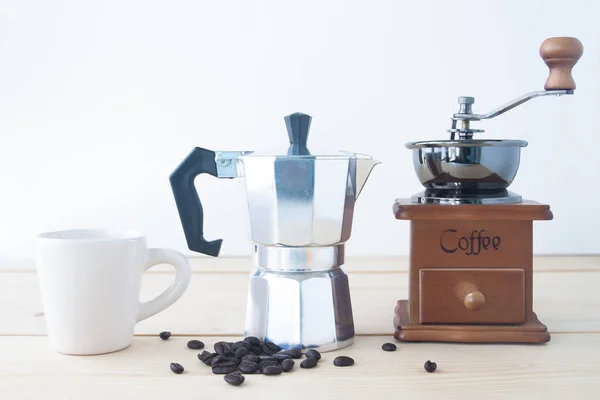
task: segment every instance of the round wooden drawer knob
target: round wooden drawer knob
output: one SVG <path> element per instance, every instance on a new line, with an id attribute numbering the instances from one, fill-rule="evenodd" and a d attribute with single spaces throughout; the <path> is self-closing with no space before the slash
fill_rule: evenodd
<path id="1" fill-rule="evenodd" d="M 464 303 L 465 307 L 470 310 L 475 311 L 481 309 L 485 304 L 485 296 L 480 292 L 476 291 L 468 294 L 465 296 Z"/>

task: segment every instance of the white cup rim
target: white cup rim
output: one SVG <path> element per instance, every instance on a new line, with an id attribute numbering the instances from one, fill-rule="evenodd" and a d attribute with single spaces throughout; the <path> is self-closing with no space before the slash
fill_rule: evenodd
<path id="1" fill-rule="evenodd" d="M 87 243 L 96 242 L 105 242 L 129 240 L 137 240 L 145 238 L 145 233 L 134 229 L 116 229 L 94 228 L 89 228 L 85 229 L 77 229 L 59 230 L 43 232 L 37 234 L 35 239 L 46 241 L 63 241 Z"/>

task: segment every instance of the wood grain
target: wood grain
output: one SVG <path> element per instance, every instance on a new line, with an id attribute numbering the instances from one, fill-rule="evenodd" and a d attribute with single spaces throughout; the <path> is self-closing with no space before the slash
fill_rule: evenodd
<path id="1" fill-rule="evenodd" d="M 248 280 L 247 272 L 222 274 L 216 273 L 206 274 L 194 273 L 189 289 L 180 300 L 171 307 L 155 316 L 138 324 L 135 329 L 136 334 L 155 334 L 163 330 L 171 330 L 174 334 L 235 335 L 242 333 Z M 542 262 L 539 268 L 546 272 L 534 272 L 535 280 L 534 304 L 537 314 L 551 332 L 569 332 L 600 331 L 600 271 L 592 268 L 594 263 L 590 261 L 589 268 L 575 273 L 556 272 L 548 271 Z M 348 271 L 356 330 L 359 335 L 393 333 L 394 310 L 397 300 L 408 297 L 408 274 L 382 271 L 367 274 Z M 0 300 L 7 299 L 0 302 L 0 335 L 45 335 L 46 330 L 36 276 L 32 273 L 1 273 L 0 278 Z M 159 293 L 171 282 L 171 275 L 166 273 L 149 273 L 144 276 L 142 287 L 142 300 L 146 300 Z M 572 260 L 556 266 L 556 271 L 577 270 L 577 263 Z"/>
<path id="2" fill-rule="evenodd" d="M 541 45 L 539 51 L 540 55 L 549 69 L 549 74 L 544 87 L 545 90 L 572 90 L 576 89 L 576 84 L 572 75 L 572 70 L 583 54 L 583 45 L 577 38 L 569 37 L 553 37 L 545 40 Z"/>
<path id="3" fill-rule="evenodd" d="M 420 291 L 420 322 L 425 323 L 448 323 L 452 324 L 489 323 L 523 323 L 525 319 L 525 308 L 524 271 L 520 269 L 479 269 L 475 268 L 467 269 L 431 269 L 421 269 Z M 479 294 L 483 300 L 481 306 L 476 309 L 471 309 L 466 306 L 466 297 L 475 293 Z"/>
<path id="4" fill-rule="evenodd" d="M 523 323 L 517 324 L 411 324 L 408 315 L 408 300 L 399 300 L 396 306 L 394 324 L 397 328 L 393 336 L 398 340 L 412 342 L 425 342 L 480 343 L 531 343 L 540 344 L 547 343 L 551 338 L 546 326 L 539 321 L 536 314 L 532 313 L 530 319 Z"/>
<path id="5" fill-rule="evenodd" d="M 397 199 L 393 206 L 393 211 L 396 219 L 403 220 L 448 220 L 446 219 L 469 221 L 478 220 L 523 221 L 542 220 L 549 220 L 553 219 L 553 214 L 548 205 L 542 204 L 534 201 L 524 200 L 520 203 L 516 204 L 494 204 L 492 208 L 488 205 L 474 204 L 463 204 L 458 207 L 454 205 L 434 204 L 420 204 L 414 203 L 409 199 Z"/>
<path id="6" fill-rule="evenodd" d="M 440 220 L 435 218 L 431 220 L 419 219 L 411 222 L 411 254 L 412 272 L 410 276 L 410 321 L 414 324 L 420 323 L 421 308 L 419 303 L 421 298 L 421 272 L 423 268 L 463 268 L 467 270 L 473 268 L 491 268 L 505 270 L 509 268 L 518 268 L 524 270 L 524 284 L 517 295 L 525 300 L 525 319 L 531 318 L 533 304 L 532 251 L 532 221 L 518 220 L 493 220 L 479 219 L 489 212 L 494 213 L 495 208 L 473 208 L 473 214 L 465 220 Z M 450 254 L 443 252 L 440 247 L 443 244 L 449 247 L 458 246 L 461 242 L 457 239 L 463 235 L 468 236 L 470 232 L 482 232 L 490 239 L 496 237 L 501 238 L 500 246 L 495 250 L 491 244 L 486 251 L 481 244 L 478 249 L 472 249 L 465 251 L 456 248 L 454 253 Z M 511 290 L 515 287 L 509 286 L 504 288 L 490 288 L 496 292 Z M 512 205 L 513 209 L 524 215 L 519 206 Z M 476 250 L 479 255 L 467 254 Z M 455 233 L 443 234 L 451 229 Z M 429 290 L 429 294 L 436 294 L 437 292 Z M 501 279 L 492 282 L 502 283 Z M 534 209 L 528 209 L 535 215 Z M 504 296 L 512 296 L 511 292 Z M 411 210 L 417 210 L 412 206 Z"/>
<path id="7" fill-rule="evenodd" d="M 571 272 L 600 271 L 600 257 L 591 255 L 556 255 L 550 256 L 536 255 L 533 260 L 535 270 L 539 272 Z M 406 273 L 409 268 L 409 256 L 355 257 L 346 257 L 345 268 L 355 274 L 390 273 Z M 253 266 L 251 257 L 220 257 L 216 258 L 204 256 L 188 258 L 193 272 L 207 274 L 249 273 Z M 35 273 L 35 261 L 27 258 L 0 258 L 0 273 L 7 272 L 28 272 Z M 160 273 L 170 273 L 173 268 L 167 265 L 157 265 L 147 272 L 151 274 Z"/>
<path id="8" fill-rule="evenodd" d="M 353 346 L 326 354 L 314 370 L 295 369 L 291 374 L 274 377 L 250 376 L 242 387 L 231 387 L 196 360 L 196 352 L 184 346 L 193 337 L 203 340 L 209 347 L 219 340 L 233 340 L 242 330 L 248 278 L 251 263 L 243 259 L 202 259 L 196 264 L 190 289 L 175 306 L 137 325 L 134 345 L 123 351 L 103 356 L 81 357 L 66 356 L 53 352 L 49 347 L 35 273 L 26 269 L 0 272 L 0 350 L 0 399 L 90 400 L 121 399 L 245 399 L 316 398 L 339 399 L 389 398 L 416 399 L 513 398 L 542 399 L 564 399 L 595 398 L 600 389 L 600 262 L 600 257 L 551 257 L 534 259 L 535 292 L 534 301 L 536 311 L 552 331 L 552 341 L 542 345 L 489 344 L 397 343 L 398 351 L 389 353 L 380 350 L 382 343 L 392 342 L 394 308 L 398 299 L 408 295 L 408 273 L 400 267 L 402 260 L 396 258 L 364 259 L 349 270 L 355 321 L 358 335 Z M 142 301 L 163 290 L 171 282 L 171 273 L 160 268 L 144 276 Z M 348 368 L 334 368 L 330 362 L 337 354 L 355 357 L 356 365 Z M 169 362 L 181 362 L 187 371 L 177 376 L 169 371 Z M 438 369 L 433 375 L 423 371 L 423 363 L 429 359 L 438 363 Z M 167 341 L 161 341 L 156 335 L 163 330 L 170 330 L 174 335 Z"/>
<path id="9" fill-rule="evenodd" d="M 46 337 L 0 337 L 3 361 L 0 365 L 0 399 L 89 400 L 124 399 L 162 400 L 167 399 L 296 399 L 317 398 L 321 399 L 410 398 L 454 399 L 477 398 L 578 399 L 595 398 L 600 388 L 600 334 L 582 335 L 556 335 L 553 341 L 545 345 L 500 345 L 417 343 L 399 343 L 397 352 L 383 352 L 381 346 L 389 337 L 361 337 L 351 347 L 324 355 L 316 368 L 307 370 L 296 367 L 292 372 L 278 376 L 247 375 L 245 384 L 239 387 L 231 387 L 197 360 L 195 351 L 185 348 L 186 338 L 172 338 L 168 341 L 161 341 L 157 338 L 136 338 L 132 346 L 123 351 L 102 356 L 82 357 L 64 356 L 50 351 Z M 338 355 L 348 355 L 355 359 L 355 366 L 343 368 L 334 367 L 331 360 Z M 184 374 L 176 375 L 169 371 L 170 362 L 180 362 L 185 368 Z M 430 374 L 423 370 L 425 360 L 436 361 L 437 372 Z M 227 337 L 216 337 L 204 340 L 208 347 L 218 340 L 231 340 Z"/>

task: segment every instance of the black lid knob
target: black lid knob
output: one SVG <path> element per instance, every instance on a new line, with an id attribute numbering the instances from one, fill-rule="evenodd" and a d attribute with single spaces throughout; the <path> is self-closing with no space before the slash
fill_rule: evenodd
<path id="1" fill-rule="evenodd" d="M 306 114 L 297 112 L 289 115 L 284 118 L 286 124 L 290 145 L 288 149 L 288 155 L 311 155 L 307 147 L 307 140 L 312 117 Z"/>

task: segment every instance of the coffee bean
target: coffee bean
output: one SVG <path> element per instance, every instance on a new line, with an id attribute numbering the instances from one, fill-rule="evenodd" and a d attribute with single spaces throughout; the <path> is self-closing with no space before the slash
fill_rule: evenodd
<path id="1" fill-rule="evenodd" d="M 166 340 L 170 338 L 172 332 L 164 331 L 160 333 L 159 336 L 162 340 Z"/>
<path id="2" fill-rule="evenodd" d="M 197 356 L 199 360 L 203 362 L 205 365 L 210 366 L 212 362 L 212 361 L 217 355 L 217 353 L 212 353 L 207 351 L 203 351 L 202 353 Z"/>
<path id="3" fill-rule="evenodd" d="M 214 349 L 217 354 L 222 354 L 231 352 L 231 347 L 229 343 L 227 342 L 218 342 L 214 344 Z"/>
<path id="4" fill-rule="evenodd" d="M 282 361 L 276 358 L 277 357 L 269 356 L 263 356 L 265 357 L 261 357 L 260 360 L 263 361 L 276 362 L 278 364 Z"/>
<path id="5" fill-rule="evenodd" d="M 321 359 L 321 355 L 317 350 L 313 349 L 308 349 L 305 354 L 306 358 L 313 358 L 317 360 L 319 360 Z"/>
<path id="6" fill-rule="evenodd" d="M 252 374 L 257 372 L 259 368 L 257 363 L 243 360 L 239 365 L 238 368 L 242 373 L 248 374 Z"/>
<path id="7" fill-rule="evenodd" d="M 263 353 L 261 347 L 257 346 L 251 346 L 249 350 L 252 353 L 257 356 L 261 355 Z"/>
<path id="8" fill-rule="evenodd" d="M 291 355 L 285 352 L 280 352 L 273 354 L 272 358 L 273 357 L 276 358 L 278 360 L 282 361 L 286 359 L 290 359 L 292 358 Z"/>
<path id="9" fill-rule="evenodd" d="M 213 360 L 211 364 L 213 374 L 227 374 L 236 370 L 238 366 L 238 360 L 226 357 L 222 355 L 217 355 Z"/>
<path id="10" fill-rule="evenodd" d="M 221 365 L 217 366 L 213 366 L 212 369 L 213 374 L 227 374 L 235 371 L 237 367 L 236 365 L 228 362 L 228 363 Z"/>
<path id="11" fill-rule="evenodd" d="M 346 356 L 337 356 L 333 361 L 334 366 L 343 367 L 350 366 L 354 364 L 354 360 L 350 357 Z"/>
<path id="12" fill-rule="evenodd" d="M 262 373 L 266 367 L 273 366 L 279 366 L 279 363 L 276 361 L 267 360 L 263 360 L 258 364 L 258 368 Z"/>
<path id="13" fill-rule="evenodd" d="M 234 386 L 238 386 L 242 384 L 245 380 L 245 377 L 242 375 L 237 371 L 224 375 L 224 380 L 229 384 Z"/>
<path id="14" fill-rule="evenodd" d="M 237 341 L 239 342 L 235 342 L 231 347 L 231 351 L 234 352 L 238 349 L 240 348 L 244 348 L 248 349 L 250 348 L 250 344 L 248 342 L 242 341 Z"/>
<path id="15" fill-rule="evenodd" d="M 247 337 L 246 337 L 242 340 L 248 343 L 252 346 L 260 346 L 261 341 L 259 338 L 251 336 Z"/>
<path id="16" fill-rule="evenodd" d="M 288 372 L 293 369 L 295 363 L 294 363 L 293 359 L 287 359 L 282 361 L 281 365 L 280 365 L 283 372 Z"/>
<path id="17" fill-rule="evenodd" d="M 171 363 L 170 366 L 171 371 L 175 373 L 176 374 L 180 374 L 184 372 L 184 368 L 181 364 L 177 363 Z"/>
<path id="18" fill-rule="evenodd" d="M 241 347 L 236 350 L 235 349 L 234 357 L 240 359 L 245 356 L 248 352 L 249 351 L 248 348 L 242 347 Z"/>
<path id="19" fill-rule="evenodd" d="M 211 366 L 214 365 L 216 364 L 214 363 L 220 363 L 231 360 L 230 359 L 230 358 L 224 355 L 217 355 L 217 356 L 213 358 L 211 362 Z"/>
<path id="20" fill-rule="evenodd" d="M 299 349 L 293 348 L 291 348 L 284 351 L 285 353 L 290 355 L 292 359 L 299 359 L 302 357 L 302 353 Z"/>
<path id="21" fill-rule="evenodd" d="M 262 371 L 263 374 L 266 375 L 278 375 L 282 373 L 282 369 L 277 365 L 269 365 L 271 366 L 266 366 Z"/>
<path id="22" fill-rule="evenodd" d="M 202 349 L 206 346 L 204 344 L 202 341 L 198 340 L 190 340 L 189 342 L 188 340 L 187 346 L 188 348 L 197 350 Z"/>
<path id="23" fill-rule="evenodd" d="M 261 343 L 260 347 L 264 354 L 269 355 L 269 356 L 276 353 L 280 351 L 281 349 L 279 346 L 274 343 L 270 342 L 264 342 L 266 343 Z"/>
<path id="24" fill-rule="evenodd" d="M 395 351 L 397 350 L 397 346 L 395 344 L 391 343 L 386 343 L 382 345 L 382 349 L 385 351 Z"/>
<path id="25" fill-rule="evenodd" d="M 241 358 L 241 360 L 242 362 L 247 361 L 253 362 L 257 364 L 260 363 L 261 359 L 260 357 L 250 354 L 249 354 Z"/>
<path id="26" fill-rule="evenodd" d="M 219 365 L 222 364 L 226 362 L 230 362 L 236 365 L 236 366 L 240 364 L 240 360 L 233 358 L 235 357 L 230 357 L 223 355 L 218 355 L 211 361 L 211 366 Z"/>
<path id="27" fill-rule="evenodd" d="M 314 358 L 306 358 L 301 362 L 300 367 L 306 369 L 312 368 L 316 366 L 318 362 L 318 360 Z"/>
<path id="28" fill-rule="evenodd" d="M 437 368 L 437 364 L 434 362 L 429 361 L 431 360 L 427 360 L 424 365 L 425 370 L 430 373 L 434 372 Z"/>

